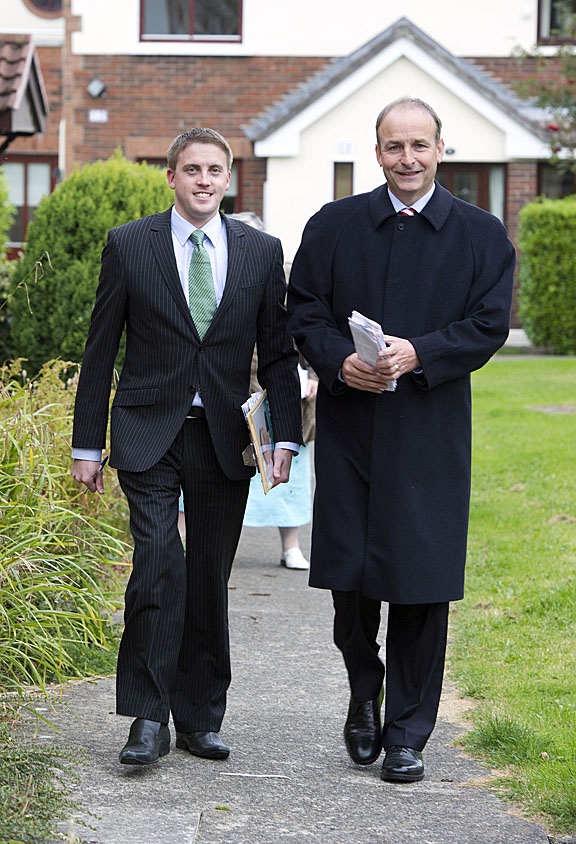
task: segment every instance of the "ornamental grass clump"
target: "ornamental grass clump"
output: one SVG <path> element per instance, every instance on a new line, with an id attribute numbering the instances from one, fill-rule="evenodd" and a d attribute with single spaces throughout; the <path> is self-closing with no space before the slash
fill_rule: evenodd
<path id="1" fill-rule="evenodd" d="M 75 379 L 63 380 L 71 365 L 60 361 L 46 364 L 35 379 L 28 381 L 19 362 L 0 367 L 0 691 L 20 690 L 30 684 L 43 688 L 47 682 L 93 673 L 94 658 L 108 655 L 112 672 L 116 638 L 110 622 L 118 593 L 118 569 L 125 561 L 120 497 L 111 496 L 110 503 L 83 495 L 70 476 L 70 434 Z"/>

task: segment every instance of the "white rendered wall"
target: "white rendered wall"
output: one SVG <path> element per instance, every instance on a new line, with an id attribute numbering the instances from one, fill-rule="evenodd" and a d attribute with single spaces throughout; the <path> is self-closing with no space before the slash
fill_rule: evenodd
<path id="1" fill-rule="evenodd" d="M 447 0 L 439 5 L 426 0 L 388 3 L 381 0 L 355 0 L 352 5 L 346 0 L 244 0 L 242 43 L 139 42 L 139 0 L 72 0 L 72 13 L 82 17 L 82 30 L 73 36 L 75 52 L 89 54 L 195 55 L 293 55 L 338 56 L 347 55 L 373 38 L 402 17 L 406 17 L 452 53 L 459 56 L 508 56 L 515 46 L 531 47 L 536 40 L 537 0 L 485 0 L 481 3 Z M 22 0 L 2 0 L 2 5 L 9 4 L 23 8 Z"/>
<path id="2" fill-rule="evenodd" d="M 268 158 L 264 213 L 266 229 L 282 239 L 286 260 L 292 260 L 299 243 L 305 222 L 323 205 L 333 199 L 333 164 L 339 161 L 354 161 L 354 194 L 369 191 L 384 181 L 375 157 L 375 119 L 381 108 L 395 98 L 405 95 L 420 97 L 434 106 L 443 122 L 443 135 L 447 145 L 457 151 L 446 160 L 453 162 L 485 162 L 502 163 L 506 161 L 506 137 L 502 130 L 476 112 L 466 103 L 403 57 L 318 121 L 302 132 L 299 157 Z"/>
<path id="3" fill-rule="evenodd" d="M 18 34 L 31 34 L 35 44 L 41 46 L 60 46 L 63 39 L 64 27 L 63 18 L 48 18 L 37 15 L 30 11 L 21 0 L 0 0 L 0 32 L 7 35 Z"/>

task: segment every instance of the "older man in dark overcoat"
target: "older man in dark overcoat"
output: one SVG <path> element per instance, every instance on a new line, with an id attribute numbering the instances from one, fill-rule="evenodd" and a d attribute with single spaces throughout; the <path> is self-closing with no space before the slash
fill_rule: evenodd
<path id="1" fill-rule="evenodd" d="M 432 108 L 421 100 L 401 99 L 387 106 L 378 116 L 376 155 L 388 183 L 367 194 L 352 196 L 326 205 L 308 222 L 292 270 L 288 301 L 290 329 L 300 350 L 321 378 L 317 400 L 316 487 L 309 585 L 332 590 L 335 611 L 334 638 L 343 655 L 352 693 L 344 733 L 347 750 L 357 764 L 371 764 L 386 750 L 381 775 L 384 780 L 412 782 L 424 777 L 422 752 L 436 721 L 443 676 L 449 603 L 463 597 L 470 491 L 471 433 L 470 372 L 483 366 L 504 342 L 508 334 L 515 252 L 498 218 L 451 195 L 434 180 L 444 153 L 440 120 Z M 347 321 L 353 309 L 382 324 L 388 344 L 374 367 L 357 356 Z M 380 716 L 385 668 L 378 655 L 381 601 L 389 602 L 386 641 L 386 688 L 383 724 Z"/>

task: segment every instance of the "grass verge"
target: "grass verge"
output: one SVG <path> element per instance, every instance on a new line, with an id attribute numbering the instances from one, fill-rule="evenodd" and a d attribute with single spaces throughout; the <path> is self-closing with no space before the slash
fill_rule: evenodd
<path id="1" fill-rule="evenodd" d="M 73 754 L 65 749 L 56 747 L 45 748 L 16 739 L 9 725 L 5 724 L 0 727 L 0 833 L 0 840 L 6 844 L 36 844 L 47 839 L 54 840 L 54 826 L 57 821 L 65 821 L 78 807 L 68 796 L 70 778 L 74 778 L 74 765 L 78 760 L 77 753 Z"/>
<path id="2" fill-rule="evenodd" d="M 75 378 L 65 379 L 72 365 L 58 361 L 47 364 L 34 380 L 28 380 L 19 361 L 0 367 L 0 724 L 0 842 L 37 842 L 70 807 L 63 783 L 74 757 L 63 749 L 45 749 L 21 743 L 16 723 L 30 685 L 47 694 L 46 683 L 62 683 L 68 678 L 113 672 L 118 638 L 111 620 L 121 590 L 119 572 L 126 563 L 126 547 L 123 538 L 127 523 L 123 499 L 112 490 L 106 498 L 82 494 L 70 475 L 70 437 Z"/>
<path id="3" fill-rule="evenodd" d="M 466 598 L 452 607 L 451 675 L 457 679 L 462 691 L 478 701 L 472 716 L 474 727 L 464 740 L 466 746 L 503 772 L 496 782 L 499 792 L 522 804 L 529 814 L 542 816 L 552 832 L 576 834 L 576 360 L 567 358 L 518 359 L 498 356 L 473 377 L 474 411 L 473 478 Z"/>

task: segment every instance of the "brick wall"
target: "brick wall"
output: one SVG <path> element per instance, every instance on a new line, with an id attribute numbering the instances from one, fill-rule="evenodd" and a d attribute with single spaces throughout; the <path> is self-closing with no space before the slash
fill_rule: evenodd
<path id="1" fill-rule="evenodd" d="M 507 222 L 508 233 L 512 241 L 517 245 L 518 227 L 518 216 L 522 207 L 534 199 L 537 194 L 538 186 L 538 166 L 536 162 L 510 162 L 507 167 L 506 214 L 505 218 Z M 516 302 L 517 298 L 515 289 L 512 316 L 512 327 L 518 327 L 522 324 L 518 321 Z"/>
<path id="2" fill-rule="evenodd" d="M 325 65 L 328 59 L 316 57 L 207 57 L 72 56 L 74 86 L 68 110 L 67 125 L 68 144 L 67 171 L 71 171 L 74 165 L 109 157 L 119 145 L 130 158 L 163 158 L 171 140 L 181 132 L 195 125 L 211 126 L 221 132 L 231 144 L 235 157 L 243 160 L 240 194 L 243 209 L 262 214 L 262 193 L 266 164 L 253 156 L 253 148 L 240 127 L 247 124 Z M 39 55 L 51 109 L 45 136 L 16 141 L 9 149 L 14 152 L 57 151 L 61 101 L 61 50 L 44 48 Z M 106 96 L 94 100 L 86 91 L 86 86 L 96 76 L 107 84 Z M 89 123 L 88 111 L 95 108 L 108 110 L 108 123 Z"/>
<path id="3" fill-rule="evenodd" d="M 468 59 L 486 71 L 505 84 L 512 87 L 518 82 L 524 81 L 528 78 L 537 76 L 541 81 L 555 81 L 558 77 L 560 66 L 558 59 L 551 57 L 544 57 L 540 59 L 528 57 L 475 57 Z"/>

